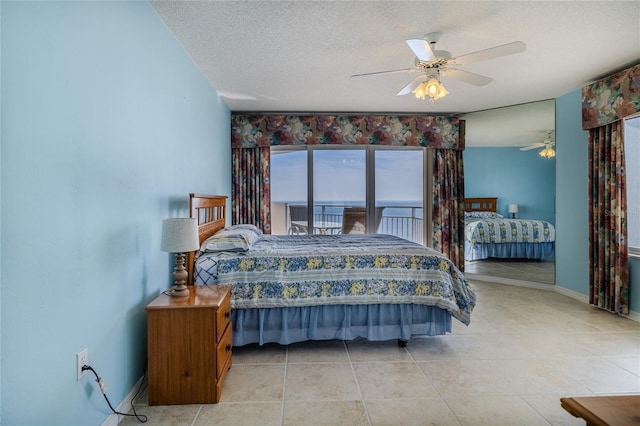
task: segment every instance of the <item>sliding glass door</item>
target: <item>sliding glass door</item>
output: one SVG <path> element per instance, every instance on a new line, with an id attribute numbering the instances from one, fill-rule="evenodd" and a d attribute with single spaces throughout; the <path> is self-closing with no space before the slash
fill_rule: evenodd
<path id="1" fill-rule="evenodd" d="M 272 234 L 295 234 L 306 233 L 306 229 L 295 222 L 307 221 L 307 207 L 308 195 L 307 190 L 308 186 L 307 182 L 308 176 L 307 150 L 294 150 L 272 149 L 270 158 L 271 190 L 271 202 Z"/>
<path id="2" fill-rule="evenodd" d="M 423 150 L 396 150 L 375 150 L 375 215 L 376 229 L 381 233 L 396 235 L 415 242 L 423 243 L 425 230 L 424 221 L 424 167 Z"/>
<path id="3" fill-rule="evenodd" d="M 271 155 L 272 211 L 272 229 L 275 234 L 296 234 L 305 233 L 326 234 L 349 233 L 387 233 L 420 243 L 425 241 L 424 207 L 425 149 L 370 147 L 308 147 L 295 151 L 274 147 Z"/>
<path id="4" fill-rule="evenodd" d="M 366 149 L 317 149 L 312 151 L 313 163 L 313 179 L 314 233 L 366 233 L 366 227 L 366 155 Z M 345 210 L 349 217 L 345 221 Z"/>

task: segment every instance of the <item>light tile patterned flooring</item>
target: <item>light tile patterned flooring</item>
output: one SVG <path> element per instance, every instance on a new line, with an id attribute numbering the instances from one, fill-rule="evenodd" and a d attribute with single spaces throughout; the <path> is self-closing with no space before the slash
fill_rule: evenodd
<path id="1" fill-rule="evenodd" d="M 399 348 L 396 342 L 334 341 L 301 343 L 288 346 L 271 345 L 234 348 L 233 366 L 228 373 L 220 404 L 147 407 L 145 392 L 137 400 L 137 412 L 148 416 L 150 425 L 393 425 L 420 424 L 465 425 L 584 425 L 584 421 L 573 417 L 561 408 L 559 397 L 640 393 L 640 324 L 550 291 L 471 280 L 471 284 L 478 292 L 478 302 L 468 328 L 455 320 L 452 335 L 411 339 L 406 348 Z M 121 424 L 139 424 L 134 418 L 127 418 Z"/>

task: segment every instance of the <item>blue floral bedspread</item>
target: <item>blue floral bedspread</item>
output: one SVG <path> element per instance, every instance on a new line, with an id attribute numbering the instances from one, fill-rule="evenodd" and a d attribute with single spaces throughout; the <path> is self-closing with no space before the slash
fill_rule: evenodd
<path id="1" fill-rule="evenodd" d="M 465 240 L 472 243 L 530 243 L 555 242 L 555 228 L 551 223 L 539 220 L 527 220 L 498 218 L 496 219 L 466 219 L 465 232 Z"/>
<path id="2" fill-rule="evenodd" d="M 246 252 L 202 253 L 196 261 L 195 283 L 200 284 L 220 283 L 232 284 L 232 307 L 237 308 L 248 308 L 354 304 L 401 303 L 423 304 L 440 307 L 465 324 L 470 324 L 470 316 L 476 301 L 476 295 L 463 275 L 447 257 L 434 250 L 394 236 L 367 234 L 363 235 L 312 235 L 284 236 L 264 235 Z"/>

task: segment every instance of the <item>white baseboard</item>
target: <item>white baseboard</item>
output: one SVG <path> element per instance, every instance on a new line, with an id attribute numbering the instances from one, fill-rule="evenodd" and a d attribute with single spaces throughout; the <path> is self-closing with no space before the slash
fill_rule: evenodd
<path id="1" fill-rule="evenodd" d="M 126 413 L 128 413 L 132 403 L 137 394 L 140 387 L 145 377 L 144 374 L 136 383 L 120 404 L 116 407 L 116 411 Z M 107 417 L 101 426 L 117 426 L 123 416 L 113 413 Z"/>
<path id="2" fill-rule="evenodd" d="M 588 295 L 583 294 L 558 285 L 554 285 L 553 290 L 558 293 L 568 297 L 586 304 L 589 304 L 589 300 Z M 630 319 L 637 322 L 640 322 L 640 312 L 630 311 L 628 315 L 620 315 Z"/>
<path id="3" fill-rule="evenodd" d="M 558 293 L 587 304 L 589 303 L 588 295 L 583 294 L 567 288 L 556 285 L 554 290 Z"/>
<path id="4" fill-rule="evenodd" d="M 587 295 L 556 285 L 555 287 L 555 291 L 566 296 L 571 298 L 582 302 L 589 305 L 589 299 Z M 635 311 L 629 311 L 629 315 L 620 315 L 630 319 L 637 322 L 640 322 L 640 313 Z"/>
<path id="5" fill-rule="evenodd" d="M 640 322 L 640 312 L 632 311 L 630 311 L 628 317 L 630 319 L 637 322 Z"/>

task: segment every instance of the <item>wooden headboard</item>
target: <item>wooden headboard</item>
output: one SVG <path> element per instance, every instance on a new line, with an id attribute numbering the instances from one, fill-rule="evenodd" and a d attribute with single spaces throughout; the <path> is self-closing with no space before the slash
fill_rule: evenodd
<path id="1" fill-rule="evenodd" d="M 465 198 L 465 211 L 467 212 L 482 211 L 497 212 L 497 197 L 491 197 L 489 198 Z"/>
<path id="2" fill-rule="evenodd" d="M 209 237 L 225 227 L 226 219 L 226 204 L 227 196 L 217 196 L 196 194 L 190 193 L 189 200 L 190 218 L 197 218 L 198 226 L 199 245 Z M 187 257 L 188 273 L 187 284 L 193 284 L 193 276 L 196 251 L 188 253 Z"/>

